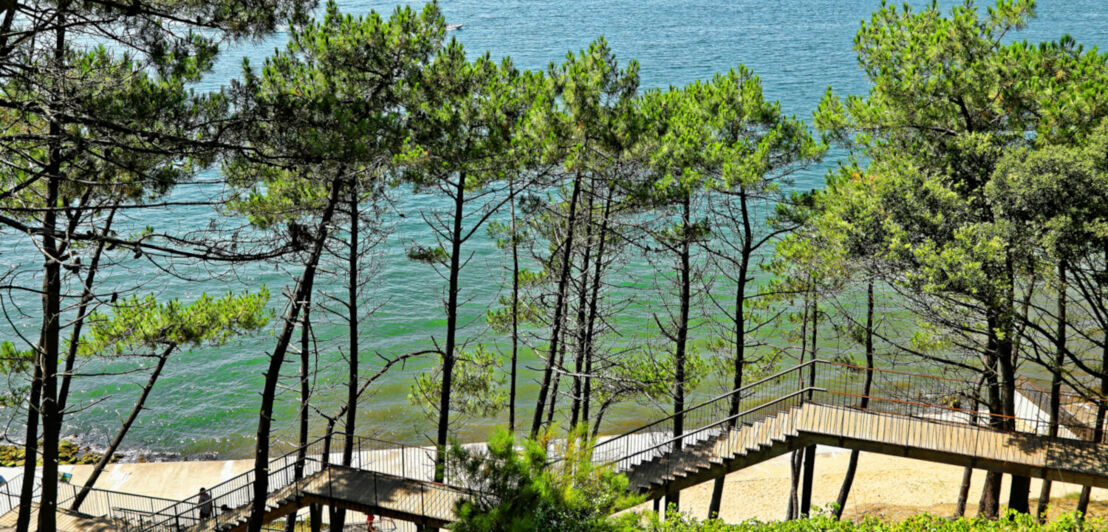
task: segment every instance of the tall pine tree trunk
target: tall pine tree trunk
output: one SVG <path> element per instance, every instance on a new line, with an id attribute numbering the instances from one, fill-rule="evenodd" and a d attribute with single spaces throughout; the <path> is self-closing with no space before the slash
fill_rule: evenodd
<path id="1" fill-rule="evenodd" d="M 585 225 L 585 241 L 580 271 L 579 296 L 576 325 L 577 333 L 576 346 L 574 360 L 574 369 L 571 414 L 569 429 L 573 430 L 579 422 L 582 403 L 582 375 L 585 369 L 584 363 L 586 356 L 587 343 L 586 339 L 587 331 L 587 313 L 589 289 L 589 270 L 593 244 L 593 195 L 595 188 L 594 186 L 588 198 Z"/>
<path id="2" fill-rule="evenodd" d="M 801 475 L 802 458 L 803 454 L 802 450 L 793 451 L 790 459 L 791 463 L 790 490 L 786 520 L 796 519 L 799 515 L 799 509 L 798 492 Z M 803 364 L 808 353 L 808 320 L 811 304 L 810 279 L 805 287 L 803 314 L 801 330 L 801 354 L 799 363 Z M 798 373 L 797 391 L 804 389 L 804 381 L 802 373 Z"/>
<path id="3" fill-rule="evenodd" d="M 790 521 L 799 518 L 799 510 L 798 491 L 801 475 L 801 468 L 803 461 L 803 451 L 797 450 L 792 453 L 790 457 L 790 489 L 788 497 L 788 506 L 785 520 Z"/>
<path id="4" fill-rule="evenodd" d="M 997 322 L 994 316 L 991 312 L 986 318 L 988 343 L 986 350 L 986 365 L 984 372 L 988 396 L 988 406 L 991 414 L 1000 413 L 1004 411 L 1001 397 L 1002 393 L 998 365 L 998 344 L 996 332 Z M 1003 474 L 995 471 L 987 471 L 979 503 L 978 516 L 994 520 L 998 516 L 1001 485 Z M 989 425 L 1002 431 L 1005 427 L 1004 418 L 990 414 Z"/>
<path id="5" fill-rule="evenodd" d="M 744 230 L 735 297 L 732 328 L 735 339 L 734 354 L 735 360 L 732 390 L 737 390 L 742 387 L 745 359 L 745 294 L 748 281 L 750 259 L 753 252 L 753 240 L 745 190 L 740 187 L 740 206 Z M 708 518 L 718 517 L 721 506 L 726 477 L 720 476 L 714 480 L 708 512 Z M 741 406 L 741 397 L 736 392 L 731 398 L 729 409 L 729 416 L 734 418 L 728 424 L 728 428 L 734 429 Z"/>
<path id="6" fill-rule="evenodd" d="M 299 374 L 300 394 L 297 461 L 294 466 L 294 479 L 298 481 L 303 478 L 309 434 L 309 406 L 311 391 L 310 382 L 311 326 L 310 318 L 311 310 L 311 293 L 309 293 L 303 314 L 301 333 L 301 348 Z M 285 528 L 286 532 L 294 532 L 297 512 L 294 512 L 287 517 Z M 331 433 L 330 424 L 326 433 L 329 437 Z"/>
<path id="7" fill-rule="evenodd" d="M 21 487 L 19 509 L 17 517 L 17 532 L 28 532 L 30 524 L 38 449 L 38 424 L 40 417 L 42 378 L 42 358 L 36 351 L 28 407 L 28 419 L 25 433 L 23 474 Z M 42 345 L 41 338 L 38 345 Z"/>
<path id="8" fill-rule="evenodd" d="M 349 360 L 348 369 L 347 406 L 342 464 L 348 467 L 353 464 L 354 436 L 356 420 L 358 392 L 359 314 L 358 296 L 359 240 L 359 192 L 357 184 L 352 184 L 349 188 L 348 207 L 350 211 L 350 240 L 347 273 L 348 284 L 347 288 L 348 352 Z M 345 523 L 346 511 L 331 505 L 331 527 L 341 530 Z"/>
<path id="9" fill-rule="evenodd" d="M 512 264 L 511 324 L 511 352 L 510 375 L 509 408 L 509 430 L 514 434 L 516 427 L 517 375 L 519 337 L 518 326 L 519 278 L 519 267 L 517 225 L 515 199 L 514 179 L 509 182 L 509 195 L 512 199 L 510 203 L 510 229 Z"/>
<path id="10" fill-rule="evenodd" d="M 682 240 L 680 246 L 680 275 L 679 314 L 676 333 L 675 357 L 674 402 L 673 437 L 682 437 L 684 430 L 685 389 L 687 344 L 690 315 L 691 285 L 691 258 L 692 218 L 690 193 L 686 191 L 682 199 Z M 666 495 L 667 506 L 672 505 L 680 511 L 680 492 L 676 490 Z M 674 441 L 674 452 L 679 451 L 682 445 L 682 439 Z"/>
<path id="11" fill-rule="evenodd" d="M 95 250 L 88 266 L 89 270 L 83 285 L 81 298 L 77 308 L 77 316 L 73 324 L 73 330 L 71 335 L 59 392 L 59 409 L 65 412 L 73 370 L 77 358 L 83 326 L 88 310 L 94 296 L 93 288 L 106 242 L 103 238 L 97 241 Z M 113 221 L 117 210 L 116 205 L 112 205 L 100 234 L 106 236 L 110 234 Z"/>
<path id="12" fill-rule="evenodd" d="M 313 288 L 316 273 L 328 233 L 328 228 L 339 200 L 341 185 L 337 179 L 330 183 L 329 197 L 318 227 L 309 257 L 305 264 L 305 268 L 297 284 L 279 336 L 265 375 L 256 441 L 256 447 L 253 470 L 255 478 L 253 483 L 252 506 L 248 524 L 248 532 L 260 532 L 264 523 L 265 508 L 268 491 L 269 442 L 272 423 L 273 409 L 281 367 L 287 353 L 298 318 Z"/>
<path id="13" fill-rule="evenodd" d="M 956 502 L 955 517 L 960 518 L 964 516 L 972 477 L 973 468 L 968 466 L 964 468 L 958 497 Z"/>
<path id="14" fill-rule="evenodd" d="M 545 425 L 550 426 L 552 425 L 557 406 L 557 401 L 559 397 L 559 391 L 561 388 L 561 379 L 564 368 L 564 364 L 565 354 L 567 350 L 566 343 L 566 335 L 563 333 L 558 351 L 559 357 L 555 365 L 560 370 L 554 375 L 554 379 L 549 396 L 549 403 L 547 408 Z M 568 305 L 568 299 L 565 304 Z M 568 307 L 565 312 L 568 313 Z"/>
<path id="15" fill-rule="evenodd" d="M 585 338 L 585 374 L 582 407 L 582 421 L 588 424 L 590 417 L 590 407 L 592 391 L 592 380 L 595 339 L 595 324 L 598 316 L 599 296 L 609 221 L 610 211 L 614 189 L 609 186 L 604 205 L 599 233 L 599 239 L 592 281 L 592 291 L 589 302 L 589 308 Z M 599 429 L 599 423 L 595 427 Z"/>
<path id="16" fill-rule="evenodd" d="M 1094 423 L 1093 442 L 1102 443 L 1104 439 L 1104 427 L 1105 421 L 1108 416 L 1108 327 L 1104 327 L 1105 331 L 1102 341 L 1102 350 L 1100 396 L 1097 402 L 1097 409 Z M 1091 486 L 1082 486 L 1076 510 L 1079 514 L 1079 519 L 1083 519 L 1087 512 L 1091 493 Z M 1105 268 L 1104 277 L 1108 279 L 1108 244 L 1104 251 Z M 1106 287 L 1103 281 L 1099 283 L 1102 288 Z"/>
<path id="17" fill-rule="evenodd" d="M 48 155 L 49 159 L 45 170 L 47 185 L 43 221 L 42 249 L 45 262 L 42 294 L 43 328 L 38 355 L 41 359 L 42 381 L 40 400 L 43 433 L 42 466 L 42 487 L 38 515 L 38 529 L 44 531 L 56 530 L 57 483 L 58 475 L 58 446 L 60 442 L 61 418 L 62 414 L 57 401 L 59 346 L 61 323 L 61 267 L 57 237 L 57 210 L 60 198 L 61 174 L 61 152 L 60 139 L 63 129 L 56 118 L 51 117 L 49 127 L 50 136 L 55 139 L 51 144 Z M 55 34 L 55 50 L 54 63 L 59 75 L 64 71 L 65 51 L 65 2 L 59 7 L 57 27 Z M 55 91 L 64 91 L 59 81 Z M 27 459 L 35 460 L 33 452 Z"/>
<path id="18" fill-rule="evenodd" d="M 159 357 L 156 365 L 148 379 L 131 411 L 107 449 L 103 453 L 83 486 L 74 499 L 70 507 L 71 511 L 78 512 L 82 503 L 87 497 L 95 483 L 120 446 L 127 433 L 142 410 L 151 391 L 158 379 L 170 355 L 176 348 L 176 344 L 170 344 Z"/>
<path id="19" fill-rule="evenodd" d="M 1012 329 L 1007 327 L 1008 334 L 1000 341 L 1002 355 L 1000 359 L 1003 383 L 1003 413 L 1005 417 L 1005 429 L 1009 431 L 1015 431 L 1015 366 L 1014 361 L 1015 357 L 1014 348 L 1011 338 Z M 1029 503 L 1030 477 L 1023 475 L 1011 475 L 1009 499 L 1008 508 L 1022 514 L 1030 513 Z"/>
<path id="20" fill-rule="evenodd" d="M 874 298 L 874 284 L 872 279 L 867 282 L 867 305 L 865 339 L 866 369 L 863 386 L 863 396 L 859 402 L 859 407 L 864 410 L 868 407 L 873 377 L 874 365 L 873 324 L 875 303 Z M 853 484 L 860 453 L 856 450 L 852 450 L 849 459 L 848 465 L 832 515 L 836 520 L 841 518 Z"/>
<path id="21" fill-rule="evenodd" d="M 1016 364 L 1017 354 L 1014 336 L 1015 332 L 1014 321 L 1010 313 L 1005 312 L 999 322 L 1002 327 L 1002 334 L 997 343 L 999 350 L 999 359 L 1003 386 L 1002 390 L 1003 408 L 1002 412 L 1005 416 L 1005 429 L 1009 431 L 1016 431 L 1015 419 L 1016 411 L 1015 405 L 1016 397 Z M 1026 475 L 1013 475 L 1011 477 L 1008 508 L 1022 514 L 1030 513 L 1029 499 L 1030 493 L 1030 477 Z M 1015 289 L 1014 284 L 1015 274 L 1012 260 L 1010 255 L 1006 261 L 1006 273 L 1009 280 L 1007 291 L 1007 301 L 1015 302 Z"/>
<path id="22" fill-rule="evenodd" d="M 804 448 L 804 458 L 802 478 L 803 482 L 799 511 L 799 516 L 804 519 L 810 515 L 811 496 L 813 488 L 813 481 L 814 463 L 816 456 L 816 445 L 810 445 Z M 816 371 L 818 324 L 819 313 L 818 308 L 818 292 L 814 281 L 812 287 L 812 324 L 810 354 L 810 360 L 813 362 L 809 368 L 809 377 L 807 399 L 811 400 L 813 393 L 810 389 L 815 387 Z"/>
<path id="23" fill-rule="evenodd" d="M 1055 343 L 1056 351 L 1054 364 L 1051 370 L 1052 376 L 1051 380 L 1048 436 L 1057 437 L 1059 431 L 1062 372 L 1066 351 L 1066 341 L 1067 315 L 1066 295 L 1067 287 L 1065 263 L 1059 260 L 1058 269 L 1058 278 L 1059 282 L 1057 302 L 1057 322 Z M 1036 518 L 1041 522 L 1045 522 L 1047 508 L 1050 501 L 1052 482 L 1049 478 L 1044 478 L 1036 511 Z"/>
<path id="24" fill-rule="evenodd" d="M 436 452 L 434 480 L 441 483 L 445 478 L 445 468 L 446 448 L 448 441 L 452 381 L 453 371 L 456 361 L 456 338 L 459 285 L 459 277 L 461 266 L 461 245 L 464 237 L 462 223 L 464 217 L 466 172 L 461 172 L 458 177 L 454 199 L 454 212 L 452 228 L 450 235 L 451 245 L 448 279 L 447 326 L 443 364 L 438 423 L 436 441 Z"/>
<path id="25" fill-rule="evenodd" d="M 563 312 L 567 295 L 567 288 L 569 276 L 571 254 L 576 226 L 576 209 L 580 192 L 581 171 L 577 171 L 573 183 L 567 220 L 566 237 L 561 253 L 560 268 L 555 300 L 550 347 L 540 387 L 530 433 L 531 438 L 537 437 L 543 423 L 542 417 L 546 408 L 547 396 L 557 392 L 550 390 L 554 366 L 558 361 L 558 352 L 563 329 Z"/>
<path id="26" fill-rule="evenodd" d="M 963 474 L 962 482 L 959 489 L 959 493 L 956 504 L 955 516 L 959 518 L 964 517 L 968 498 L 973 471 L 973 467 L 965 466 Z M 972 401 L 972 406 L 970 414 L 970 426 L 977 426 L 978 420 L 980 389 L 985 381 L 986 374 L 982 374 L 976 382 L 973 392 Z"/>

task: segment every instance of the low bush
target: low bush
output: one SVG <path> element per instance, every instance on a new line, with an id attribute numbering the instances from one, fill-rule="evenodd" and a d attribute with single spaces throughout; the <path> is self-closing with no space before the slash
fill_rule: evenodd
<path id="1" fill-rule="evenodd" d="M 1101 519 L 1092 519 L 1082 522 L 1075 513 L 1064 514 L 1052 522 L 1040 524 L 1031 515 L 1011 513 L 1002 519 L 962 518 L 954 520 L 928 514 L 921 514 L 899 522 L 887 522 L 874 517 L 868 517 L 858 522 L 838 521 L 827 515 L 819 515 L 806 519 L 781 522 L 766 522 L 750 520 L 737 524 L 730 524 L 717 520 L 696 520 L 683 515 L 671 512 L 664 521 L 651 512 L 643 521 L 642 530 L 646 532 L 852 532 L 975 532 L 979 531 L 1002 532 L 1028 531 L 1033 532 L 1072 532 L 1098 530 L 1108 530 L 1108 523 Z"/>

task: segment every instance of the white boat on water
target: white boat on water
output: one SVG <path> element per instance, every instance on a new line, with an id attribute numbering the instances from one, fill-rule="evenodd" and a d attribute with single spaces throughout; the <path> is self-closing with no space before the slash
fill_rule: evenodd
<path id="1" fill-rule="evenodd" d="M 459 30 L 462 28 L 463 24 L 449 24 L 445 27 L 446 31 L 452 31 Z"/>

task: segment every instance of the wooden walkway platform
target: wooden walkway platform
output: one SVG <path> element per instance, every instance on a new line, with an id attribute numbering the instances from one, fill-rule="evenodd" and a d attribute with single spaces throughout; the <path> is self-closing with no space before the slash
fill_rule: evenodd
<path id="1" fill-rule="evenodd" d="M 676 451 L 657 452 L 647 459 L 620 468 L 629 476 L 631 488 L 655 498 L 673 490 L 681 490 L 810 445 L 822 445 L 891 455 L 1104 488 L 1108 488 L 1108 447 L 1089 442 L 1021 433 L 1010 433 L 930 419 L 909 417 L 817 403 L 804 403 L 754 422 L 730 429 L 713 431 L 710 437 Z"/>
<path id="2" fill-rule="evenodd" d="M 652 446 L 654 450 L 616 465 L 629 477 L 631 488 L 652 498 L 711 480 L 798 449 L 817 444 L 899 456 L 1079 484 L 1108 488 L 1108 452 L 1104 446 L 1078 440 L 1020 433 L 1011 433 L 928 418 L 904 416 L 812 402 L 803 402 L 748 424 L 697 432 L 684 438 L 680 451 L 661 444 L 668 436 L 657 433 L 639 435 L 637 447 Z M 266 518 L 275 519 L 310 504 L 329 505 L 442 528 L 453 520 L 454 503 L 466 495 L 465 491 L 440 484 L 357 469 L 332 466 L 301 482 L 299 499 L 280 492 L 270 496 L 271 509 Z M 221 530 L 238 532 L 244 530 L 247 508 L 233 526 L 200 526 L 192 530 Z"/>
<path id="3" fill-rule="evenodd" d="M 74 532 L 114 532 L 120 530 L 119 523 L 103 517 L 89 517 L 58 511 L 56 523 L 59 531 Z M 18 508 L 0 516 L 0 531 L 12 531 L 16 530 L 18 515 Z M 35 504 L 31 513 L 31 523 L 37 523 L 39 507 Z"/>
<path id="4" fill-rule="evenodd" d="M 1064 437 L 1048 437 L 1039 431 L 1044 425 L 1040 415 L 1023 419 L 1011 417 L 1017 430 L 1001 431 L 971 421 L 990 417 L 988 411 L 970 411 L 940 402 L 965 396 L 964 383 L 953 379 L 888 371 L 898 379 L 889 389 L 909 390 L 912 396 L 878 396 L 863 392 L 858 382 L 859 371 L 878 371 L 816 360 L 802 364 L 686 409 L 678 425 L 673 414 L 624 434 L 607 438 L 593 448 L 593 459 L 629 476 L 629 489 L 655 498 L 705 482 L 795 450 L 821 445 L 892 455 L 1108 489 L 1108 445 Z M 433 471 L 433 451 L 427 448 L 376 449 L 368 438 L 358 439 L 351 467 L 337 466 L 331 440 L 319 440 L 302 449 L 306 477 L 297 481 L 291 473 L 297 455 L 293 452 L 270 462 L 270 493 L 266 500 L 266 521 L 274 520 L 305 507 L 331 506 L 413 522 L 428 527 L 442 527 L 452 522 L 454 505 L 471 492 L 429 480 Z M 136 515 L 133 494 L 104 492 L 105 518 L 59 520 L 59 530 L 96 531 L 109 529 L 159 532 L 244 531 L 250 508 L 251 472 L 212 488 L 217 509 L 229 501 L 233 507 L 201 522 L 195 497 L 180 501 L 146 500 L 146 515 Z M 0 528 L 16 517 L 12 512 L 0 518 Z M 870 403 L 865 410 L 854 405 L 863 397 Z M 832 370 L 817 378 L 817 364 Z M 682 426 L 682 433 L 674 438 L 673 426 Z"/>
<path id="5" fill-rule="evenodd" d="M 270 494 L 267 500 L 265 519 L 269 523 L 312 505 L 329 506 L 411 522 L 433 528 L 441 528 L 452 522 L 454 505 L 465 496 L 464 491 L 437 483 L 400 477 L 376 472 L 333 465 Z M 251 508 L 247 505 L 227 512 L 218 512 L 210 519 L 180 527 L 181 530 L 198 531 L 216 530 L 224 532 L 241 532 L 246 530 Z"/>

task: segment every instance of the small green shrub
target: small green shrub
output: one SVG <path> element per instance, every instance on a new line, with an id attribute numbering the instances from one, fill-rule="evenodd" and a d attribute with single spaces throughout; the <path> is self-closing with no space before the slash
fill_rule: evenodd
<path id="1" fill-rule="evenodd" d="M 980 531 L 1001 532 L 1029 531 L 1034 532 L 1071 532 L 1101 530 L 1108 530 L 1108 523 L 1100 519 L 1090 519 L 1082 523 L 1074 513 L 1064 514 L 1053 522 L 1040 524 L 1030 515 L 1011 512 L 1005 518 L 994 520 L 979 518 L 963 518 L 952 520 L 928 514 L 920 514 L 900 522 L 886 522 L 874 517 L 869 517 L 859 522 L 837 521 L 828 515 L 819 515 L 806 519 L 784 522 L 764 522 L 753 519 L 737 524 L 728 524 L 718 520 L 702 521 L 671 512 L 665 520 L 652 513 L 647 515 L 643 522 L 643 532 L 850 532 L 976 532 Z"/>
<path id="2" fill-rule="evenodd" d="M 639 516 L 634 514 L 610 518 L 613 513 L 640 503 L 643 498 L 627 494 L 627 478 L 595 465 L 591 459 L 591 442 L 582 438 L 583 431 L 575 431 L 562 446 L 561 453 L 564 459 L 550 463 L 546 450 L 551 442 L 549 436 L 523 441 L 517 450 L 515 438 L 506 430 L 498 429 L 489 440 L 487 452 L 473 451 L 454 445 L 450 456 L 451 464 L 461 470 L 466 478 L 477 479 L 472 487 L 482 490 L 455 506 L 457 521 L 450 527 L 457 532 L 560 531 L 575 532 L 602 532 L 635 529 Z"/>

